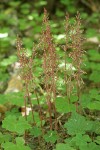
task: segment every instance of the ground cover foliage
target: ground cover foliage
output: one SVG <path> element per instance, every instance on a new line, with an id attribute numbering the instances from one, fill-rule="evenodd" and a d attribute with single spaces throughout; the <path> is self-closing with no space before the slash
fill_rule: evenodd
<path id="1" fill-rule="evenodd" d="M 26 37 L 21 38 L 17 36 L 16 44 L 17 54 L 8 55 L 9 51 L 7 51 L 8 44 L 12 41 L 11 37 L 1 38 L 2 44 L 1 48 L 2 52 L 0 65 L 1 75 L 1 86 L 9 77 L 8 72 L 14 62 L 19 61 L 20 63 L 20 68 L 17 73 L 20 77 L 23 84 L 23 90 L 17 93 L 9 92 L 4 92 L 7 94 L 2 94 L 5 88 L 1 89 L 0 100 L 0 119 L 1 123 L 0 130 L 0 139 L 1 149 L 8 150 L 32 150 L 36 149 L 53 150 L 96 150 L 100 149 L 100 124 L 99 120 L 100 110 L 100 96 L 99 85 L 100 79 L 98 75 L 100 71 L 99 62 L 100 56 L 98 44 L 100 36 L 97 34 L 95 29 L 91 27 L 84 31 L 82 31 L 87 25 L 88 22 L 94 26 L 98 21 L 98 13 L 95 11 L 88 20 L 87 13 L 76 13 L 74 5 L 75 1 L 66 3 L 62 0 L 59 2 L 66 6 L 69 11 L 73 16 L 71 17 L 67 13 L 62 24 L 55 22 L 49 22 L 48 12 L 44 8 L 44 13 L 37 21 L 37 13 L 33 13 L 26 18 L 20 19 L 19 26 L 25 36 Z M 29 4 L 20 5 L 20 1 L 11 1 L 10 8 L 17 8 L 18 6 L 22 7 L 21 14 L 29 14 Z M 30 26 L 32 29 L 36 21 L 42 23 L 42 30 L 39 25 L 36 25 L 37 30 L 33 33 L 34 30 L 30 30 Z M 41 1 L 41 3 L 36 3 L 36 8 L 47 5 L 45 1 Z M 57 8 L 56 15 L 61 17 L 65 14 Z M 87 18 L 86 24 L 83 27 L 80 17 Z M 23 117 L 19 109 L 24 106 L 25 115 Z M 24 24 L 33 16 L 34 20 L 25 26 Z M 31 38 L 35 33 L 37 37 L 34 36 L 34 42 L 28 38 L 27 39 L 25 34 Z M 93 45 L 89 43 L 93 37 L 97 37 Z M 27 107 L 32 108 L 28 116 L 26 110 Z M 12 22 L 7 22 L 15 25 L 12 26 L 16 29 L 16 25 L 13 19 Z M 2 31 L 2 35 L 8 31 L 7 28 Z M 77 14 L 73 17 L 74 12 Z M 40 31 L 40 35 L 36 34 Z M 88 39 L 87 43 L 85 37 Z M 52 30 L 53 27 L 56 30 Z M 85 36 L 83 35 L 85 31 Z"/>

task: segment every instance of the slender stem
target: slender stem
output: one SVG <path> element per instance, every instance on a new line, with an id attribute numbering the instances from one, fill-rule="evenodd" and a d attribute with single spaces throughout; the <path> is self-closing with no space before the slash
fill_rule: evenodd
<path id="1" fill-rule="evenodd" d="M 29 101 L 31 108 L 32 112 L 32 116 L 34 124 L 37 124 L 35 122 L 33 109 L 32 104 L 29 93 L 28 84 L 26 84 L 27 97 Z"/>
<path id="2" fill-rule="evenodd" d="M 52 115 L 51 111 L 52 113 L 51 108 L 51 101 L 49 100 L 46 102 L 48 103 L 48 107 L 49 117 L 50 126 L 50 130 L 52 130 Z"/>
<path id="3" fill-rule="evenodd" d="M 41 127 L 43 130 L 42 120 L 43 116 L 42 118 L 42 111 L 39 100 L 38 95 L 35 89 L 34 88 L 34 92 L 36 96 L 38 105 L 39 107 L 39 115 L 41 123 Z"/>
<path id="4" fill-rule="evenodd" d="M 25 110 L 25 118 L 27 121 L 27 112 L 26 111 L 27 105 L 26 94 L 24 97 Z M 24 138 L 26 142 L 26 130 L 24 133 Z"/>

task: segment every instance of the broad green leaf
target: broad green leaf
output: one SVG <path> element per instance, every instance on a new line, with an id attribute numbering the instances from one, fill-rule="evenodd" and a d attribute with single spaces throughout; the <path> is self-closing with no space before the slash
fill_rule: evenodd
<path id="1" fill-rule="evenodd" d="M 3 104 L 8 103 L 18 106 L 23 106 L 24 105 L 24 101 L 23 97 L 24 97 L 22 92 L 17 92 L 19 93 L 11 93 L 7 94 L 3 95 L 5 94 L 0 94 L 0 103 Z"/>
<path id="2" fill-rule="evenodd" d="M 87 135 L 83 135 L 79 133 L 80 134 L 78 134 L 74 137 L 72 139 L 72 144 L 74 142 L 76 146 L 80 147 L 84 145 L 87 145 L 87 143 L 92 141 L 90 137 Z"/>
<path id="3" fill-rule="evenodd" d="M 94 37 L 97 35 L 96 30 L 93 28 L 89 28 L 86 33 L 86 36 L 87 38 Z"/>
<path id="4" fill-rule="evenodd" d="M 99 61 L 100 59 L 100 55 L 98 51 L 94 49 L 89 49 L 91 50 L 87 50 L 89 51 L 87 52 L 89 56 L 89 59 L 93 61 Z"/>
<path id="5" fill-rule="evenodd" d="M 11 139 L 11 135 L 9 134 L 2 134 L 0 131 L 0 143 L 9 142 Z"/>
<path id="6" fill-rule="evenodd" d="M 92 82 L 99 83 L 100 81 L 100 76 L 99 78 L 100 71 L 93 71 L 90 75 L 89 80 L 94 81 Z"/>
<path id="7" fill-rule="evenodd" d="M 71 95 L 70 98 L 71 102 L 75 102 L 78 101 L 78 96 L 74 95 Z"/>
<path id="8" fill-rule="evenodd" d="M 35 126 L 35 128 L 34 126 L 31 130 L 30 128 L 30 134 L 33 135 L 35 136 L 33 137 L 40 137 L 38 136 L 42 135 L 42 133 L 41 129 Z"/>
<path id="9" fill-rule="evenodd" d="M 100 110 L 100 101 L 92 101 L 87 105 L 87 109 L 88 108 L 91 110 Z"/>
<path id="10" fill-rule="evenodd" d="M 91 101 L 90 95 L 88 94 L 83 94 L 80 98 L 80 104 L 81 104 L 83 108 L 87 108 L 87 106 Z"/>
<path id="11" fill-rule="evenodd" d="M 100 135 L 99 137 L 98 135 L 94 141 L 98 144 L 100 145 Z"/>
<path id="12" fill-rule="evenodd" d="M 84 64 L 86 64 L 85 68 L 88 69 L 90 69 L 100 71 L 100 63 L 95 62 L 97 63 L 91 62 L 87 62 Z"/>
<path id="13" fill-rule="evenodd" d="M 5 116 L 11 115 L 12 116 L 16 116 L 17 117 L 22 116 L 21 112 L 20 112 L 18 107 L 13 108 L 11 110 L 7 111 L 6 110 Z M 9 107 L 13 106 L 12 105 L 11 103 Z"/>
<path id="14" fill-rule="evenodd" d="M 88 92 L 90 93 L 90 97 L 97 100 L 100 100 L 100 95 L 98 90 L 96 89 L 92 89 Z"/>
<path id="15" fill-rule="evenodd" d="M 8 116 L 5 118 L 4 119 L 2 122 L 2 127 L 9 131 L 14 132 L 16 132 L 20 134 L 24 134 L 25 130 L 32 128 L 31 127 L 29 123 L 28 125 L 28 123 L 25 119 L 24 117 L 20 117 L 18 118 L 15 116 L 9 116 L 11 115 Z"/>
<path id="16" fill-rule="evenodd" d="M 69 104 L 68 101 L 67 97 L 65 98 L 61 97 L 57 97 L 59 98 L 56 98 L 55 105 L 58 112 L 62 113 L 66 113 L 71 112 L 75 110 L 75 105 L 73 104 Z"/>
<path id="17" fill-rule="evenodd" d="M 18 143 L 15 144 L 11 142 L 5 142 L 7 143 L 4 143 L 1 145 L 3 149 L 4 147 L 4 150 L 31 150 L 30 147 L 23 145 L 24 144 L 18 145 Z"/>
<path id="18" fill-rule="evenodd" d="M 57 143 L 59 144 L 56 144 L 56 149 L 54 150 L 76 150 L 72 147 L 71 147 L 67 144 L 61 143 Z"/>
<path id="19" fill-rule="evenodd" d="M 89 131 L 92 127 L 92 124 L 88 121 L 86 121 L 85 117 L 75 112 L 73 112 L 71 118 L 65 123 L 64 127 L 67 128 L 68 134 L 70 135 L 74 135 L 79 134 L 77 133 L 84 134 L 88 129 Z"/>
<path id="20" fill-rule="evenodd" d="M 92 134 L 93 132 L 99 135 L 100 133 L 100 121 L 97 121 L 97 118 L 96 121 L 92 121 L 92 123 L 93 125 L 91 130 L 90 131 Z"/>
<path id="21" fill-rule="evenodd" d="M 21 137 L 17 137 L 16 139 L 16 143 L 19 145 L 24 145 L 25 144 L 25 140 Z"/>
<path id="22" fill-rule="evenodd" d="M 4 150 L 12 150 L 16 149 L 16 148 L 15 144 L 11 142 L 5 142 L 7 143 L 2 143 L 1 145 L 3 149 L 4 147 Z M 18 147 L 17 149 L 18 150 Z"/>
<path id="23" fill-rule="evenodd" d="M 47 143 L 48 142 L 54 143 L 58 140 L 58 136 L 56 131 L 48 131 L 47 134 L 46 133 L 43 137 Z"/>
<path id="24" fill-rule="evenodd" d="M 76 136 L 68 138 L 67 138 L 64 140 L 66 144 L 67 144 L 72 147 L 77 148 L 79 148 L 83 146 L 87 146 L 88 143 L 92 141 L 90 137 L 87 135 L 83 135 L 79 133 L 77 134 L 76 135 Z"/>
<path id="25" fill-rule="evenodd" d="M 95 144 L 95 143 L 92 142 L 90 143 L 89 144 L 80 146 L 80 150 L 99 150 L 100 148 L 100 146 Z"/>
<path id="26" fill-rule="evenodd" d="M 17 56 L 13 55 L 8 58 L 3 59 L 3 60 L 0 64 L 2 66 L 7 66 L 12 64 L 17 61 Z"/>

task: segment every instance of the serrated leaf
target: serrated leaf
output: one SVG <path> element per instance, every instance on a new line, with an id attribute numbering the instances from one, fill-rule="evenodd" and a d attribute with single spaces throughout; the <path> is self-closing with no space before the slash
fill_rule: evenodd
<path id="1" fill-rule="evenodd" d="M 94 49 L 90 49 L 89 51 L 88 49 L 88 53 L 90 57 L 90 60 L 94 61 L 93 60 L 95 61 L 96 59 L 96 61 L 99 60 L 100 60 L 100 55 L 98 51 Z"/>
<path id="2" fill-rule="evenodd" d="M 71 147 L 67 144 L 62 143 L 58 143 L 57 145 L 56 143 L 56 149 L 54 150 L 75 150 L 75 149 Z"/>
<path id="3" fill-rule="evenodd" d="M 89 28 L 86 33 L 86 37 L 88 38 L 96 36 L 96 34 L 97 34 L 95 29 L 91 28 Z"/>
<path id="4" fill-rule="evenodd" d="M 88 94 L 83 94 L 80 99 L 80 104 L 81 104 L 83 108 L 87 108 L 87 106 L 91 101 L 90 95 Z"/>
<path id="5" fill-rule="evenodd" d="M 93 132 L 97 134 L 100 134 L 100 122 L 96 120 L 97 121 L 92 121 L 93 126 L 92 127 L 91 131 L 93 134 Z"/>
<path id="6" fill-rule="evenodd" d="M 21 92 L 17 92 L 19 93 L 11 93 L 7 94 L 3 95 L 5 94 L 0 94 L 0 103 L 2 104 L 6 103 L 10 103 L 17 106 L 23 106 L 24 104 L 23 93 Z"/>
<path id="7" fill-rule="evenodd" d="M 17 56 L 13 55 L 8 58 L 3 59 L 3 60 L 0 64 L 2 66 L 7 66 L 12 64 L 17 61 Z"/>
<path id="8" fill-rule="evenodd" d="M 80 150 L 99 150 L 100 148 L 100 146 L 96 145 L 96 144 L 92 142 L 90 143 L 89 144 L 80 146 Z"/>
<path id="9" fill-rule="evenodd" d="M 15 143 L 9 142 L 5 142 L 7 143 L 4 143 L 1 145 L 3 149 L 4 147 L 4 150 L 31 150 L 30 147 L 23 145 L 13 144 Z"/>
<path id="10" fill-rule="evenodd" d="M 33 137 L 39 137 L 42 133 L 41 129 L 35 126 L 36 127 L 34 127 L 30 130 L 30 134 L 33 135 L 35 136 Z"/>
<path id="11" fill-rule="evenodd" d="M 84 146 L 82 145 L 87 145 L 87 142 L 91 142 L 92 141 L 90 137 L 87 135 L 83 135 L 79 133 L 80 134 L 78 134 L 74 137 L 72 138 L 72 142 L 75 142 L 75 145 L 79 147 Z"/>
<path id="12" fill-rule="evenodd" d="M 24 145 L 25 144 L 25 140 L 21 137 L 17 137 L 16 139 L 16 143 L 19 145 Z"/>
<path id="13" fill-rule="evenodd" d="M 11 115 L 11 116 L 15 115 L 16 117 L 23 116 L 20 114 L 22 113 L 18 111 L 20 110 L 16 107 L 17 108 L 13 108 L 5 113 L 5 116 Z"/>
<path id="14" fill-rule="evenodd" d="M 98 144 L 100 145 L 100 135 L 99 137 L 98 135 L 94 141 Z"/>
<path id="15" fill-rule="evenodd" d="M 7 143 L 2 143 L 1 145 L 3 149 L 4 147 L 4 150 L 14 150 L 16 147 L 14 143 L 10 142 L 5 142 Z"/>
<path id="16" fill-rule="evenodd" d="M 70 98 L 71 102 L 75 102 L 78 101 L 78 96 L 74 95 L 71 95 Z"/>
<path id="17" fill-rule="evenodd" d="M 9 134 L 2 134 L 0 131 L 0 143 L 2 143 L 7 142 L 11 140 L 11 135 Z"/>
<path id="18" fill-rule="evenodd" d="M 96 83 L 100 82 L 100 77 L 97 75 L 100 74 L 100 71 L 93 71 L 90 76 L 89 79 L 90 80 Z"/>
<path id="19" fill-rule="evenodd" d="M 90 93 L 90 97 L 96 99 L 96 100 L 100 100 L 100 96 L 99 91 L 96 90 L 98 89 L 92 89 L 88 92 Z"/>
<path id="20" fill-rule="evenodd" d="M 94 101 L 90 102 L 87 106 L 87 108 L 89 108 L 91 110 L 100 110 L 100 101 Z"/>
<path id="21" fill-rule="evenodd" d="M 23 134 L 25 131 L 26 130 L 31 128 L 30 124 L 28 124 L 28 123 L 25 119 L 24 117 L 20 117 L 18 118 L 15 116 L 10 116 L 10 115 L 6 117 L 2 122 L 2 127 L 9 131 L 14 132 L 16 132 L 20 134 Z"/>
<path id="22" fill-rule="evenodd" d="M 71 112 L 75 110 L 75 105 L 73 104 L 69 104 L 67 98 L 59 97 L 57 99 L 56 97 L 55 105 L 58 112 L 62 113 L 66 113 Z"/>
<path id="23" fill-rule="evenodd" d="M 47 134 L 46 133 L 43 137 L 47 143 L 48 142 L 54 143 L 58 140 L 58 136 L 56 131 L 48 131 Z"/>
<path id="24" fill-rule="evenodd" d="M 68 134 L 70 135 L 74 135 L 79 134 L 77 133 L 84 134 L 88 129 L 89 131 L 92 127 L 92 124 L 88 121 L 86 121 L 85 117 L 80 115 L 81 114 L 79 114 L 75 112 L 73 112 L 71 117 L 68 121 L 68 122 L 65 123 L 64 127 L 67 128 Z"/>

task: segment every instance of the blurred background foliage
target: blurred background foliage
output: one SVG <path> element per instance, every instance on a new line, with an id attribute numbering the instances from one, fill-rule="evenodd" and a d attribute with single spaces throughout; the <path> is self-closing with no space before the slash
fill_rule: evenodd
<path id="1" fill-rule="evenodd" d="M 41 33 L 42 28 L 41 27 L 43 15 L 43 8 L 45 7 L 48 11 L 49 14 L 52 31 L 55 42 L 58 43 L 63 44 L 63 40 L 62 39 L 64 36 L 64 22 L 66 12 L 67 14 L 68 12 L 71 17 L 71 21 L 73 22 L 73 18 L 76 14 L 78 10 L 79 11 L 82 19 L 82 26 L 84 30 L 84 35 L 86 39 L 84 44 L 84 48 L 86 51 L 85 62 L 86 66 L 84 66 L 85 69 L 87 73 L 88 74 L 83 77 L 86 82 L 86 85 L 89 85 L 94 88 L 99 88 L 100 78 L 99 76 L 100 72 L 100 18 L 100 1 L 98 0 L 0 0 L 0 93 L 2 93 L 6 90 L 8 82 L 11 77 L 11 72 L 12 74 L 13 70 L 12 64 L 17 61 L 16 38 L 18 33 L 23 39 L 23 42 L 25 47 L 29 53 L 33 46 L 33 41 L 35 44 L 39 40 L 39 36 Z M 37 66 L 41 60 L 37 58 L 35 61 Z M 62 51 L 58 50 L 59 55 L 61 58 L 62 54 L 63 56 Z M 37 72 L 42 69 L 41 68 L 37 68 Z M 38 77 L 38 72 L 37 75 Z"/>

